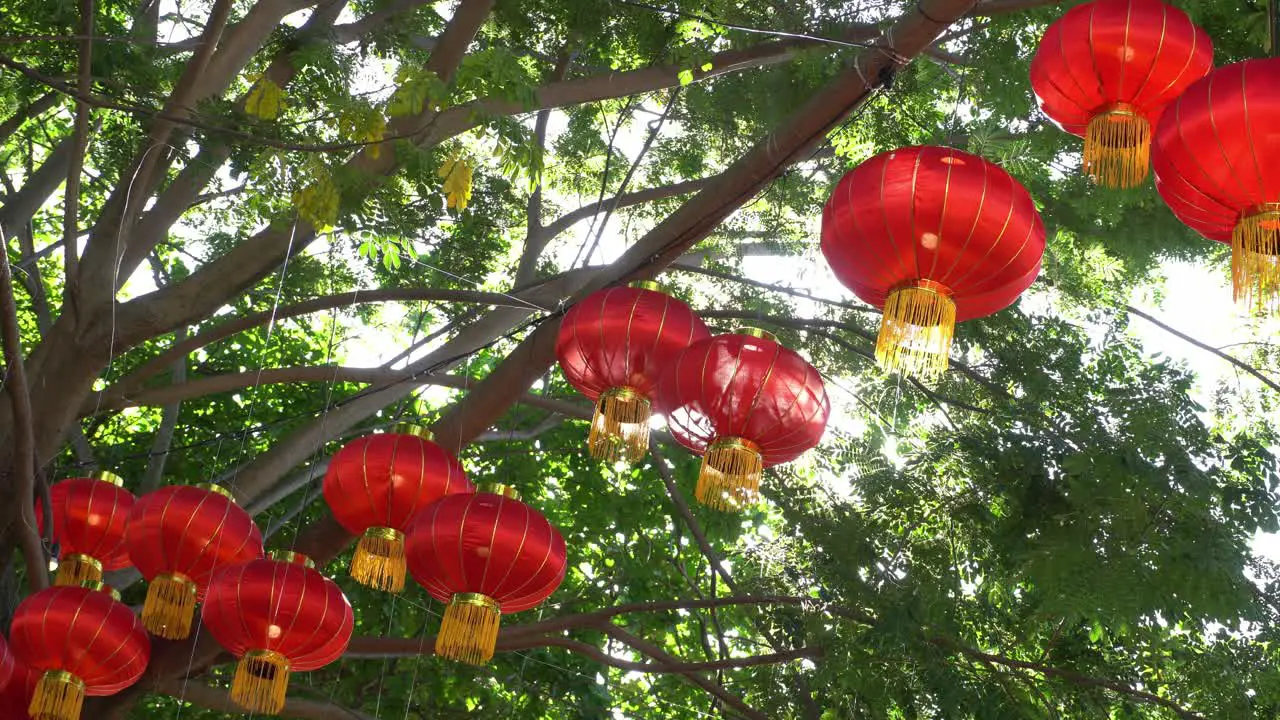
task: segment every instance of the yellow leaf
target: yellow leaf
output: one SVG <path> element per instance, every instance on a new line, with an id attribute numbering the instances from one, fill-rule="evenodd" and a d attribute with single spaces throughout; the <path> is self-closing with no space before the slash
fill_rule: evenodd
<path id="1" fill-rule="evenodd" d="M 264 120 L 273 120 L 278 116 L 283 106 L 282 99 L 283 92 L 281 87 L 268 78 L 262 77 L 257 80 L 245 101 L 245 109 L 246 113 Z"/>

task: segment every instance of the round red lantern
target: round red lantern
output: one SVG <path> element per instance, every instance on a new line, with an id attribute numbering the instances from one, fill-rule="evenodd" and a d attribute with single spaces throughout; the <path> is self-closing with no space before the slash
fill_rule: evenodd
<path id="1" fill-rule="evenodd" d="M 1071 8 L 1045 32 L 1030 68 L 1031 83 L 1042 111 L 1066 131 L 1084 138 L 1084 170 L 1100 184 L 1109 187 L 1133 187 L 1143 182 L 1149 167 L 1151 134 L 1165 108 L 1193 82 L 1205 76 L 1213 67 L 1212 39 L 1182 11 L 1159 0 L 1096 0 Z"/>
<path id="2" fill-rule="evenodd" d="M 474 494 L 446 496 L 422 511 L 411 523 L 407 536 L 408 571 L 437 600 L 448 603 L 434 649 L 438 655 L 479 666 L 493 657 L 501 616 L 533 608 L 551 595 L 563 580 L 566 570 L 566 546 L 561 534 L 542 515 L 519 500 L 516 491 L 501 485 L 487 484 Z"/>
<path id="3" fill-rule="evenodd" d="M 772 335 L 759 329 L 748 328 L 696 342 L 668 369 L 659 388 L 660 407 L 666 415 L 669 428 L 677 441 L 704 457 L 694 494 L 700 503 L 721 510 L 739 510 L 757 501 L 763 468 L 790 462 L 820 443 L 831 408 L 820 373 L 795 352 L 779 344 Z"/>
<path id="4" fill-rule="evenodd" d="M 94 477 L 71 478 L 53 484 L 50 489 L 51 508 L 53 517 L 52 538 L 59 547 L 58 568 L 55 578 L 55 585 L 78 585 L 102 580 L 104 571 L 120 570 L 130 565 L 124 538 L 129 514 L 135 502 L 134 495 L 123 488 L 123 478 L 108 472 L 103 472 Z M 44 532 L 44 516 L 42 504 L 36 503 L 36 518 L 40 532 Z"/>
<path id="5" fill-rule="evenodd" d="M 287 551 L 273 551 L 268 559 L 258 559 L 219 570 L 209 584 L 202 611 L 202 622 L 215 639 L 239 660 L 232 683 L 231 698 L 248 711 L 275 714 L 283 708 L 290 673 L 317 670 L 339 658 L 345 652 L 355 624 L 351 606 L 339 587 L 319 572 L 307 556 Z"/>
<path id="6" fill-rule="evenodd" d="M 31 720 L 29 710 L 40 675 L 25 666 L 15 662 L 15 667 L 9 679 L 0 689 L 0 716 L 6 720 Z"/>
<path id="7" fill-rule="evenodd" d="M 900 149 L 876 155 L 844 175 L 826 205 L 823 215 L 821 249 L 837 278 L 861 299 L 884 310 L 875 358 L 883 368 L 931 379 L 946 371 L 955 323 L 989 315 L 1010 305 L 1037 278 L 1045 245 L 1045 229 L 1029 192 L 1000 167 L 978 156 L 949 148 L 924 146 Z"/>
<path id="8" fill-rule="evenodd" d="M 75 720 L 79 717 L 84 697 L 111 695 L 136 683 L 146 669 L 150 654 L 150 639 L 135 614 L 99 583 L 93 587 L 55 586 L 29 596 L 16 609 L 10 632 L 10 644 L 18 661 L 40 675 L 32 695 L 28 711 L 35 720 Z"/>
<path id="9" fill-rule="evenodd" d="M 393 592 L 402 591 L 405 582 L 404 527 L 417 511 L 447 494 L 475 491 L 455 456 L 432 441 L 430 432 L 415 425 L 399 425 L 389 433 L 368 435 L 346 445 L 331 458 L 323 484 L 323 494 L 335 518 L 348 532 L 361 536 L 351 564 L 351 576 L 364 585 Z"/>
<path id="10" fill-rule="evenodd" d="M 628 287 L 612 287 L 589 295 L 566 312 L 560 327 L 556 354 L 565 377 L 578 391 L 597 403 L 588 438 L 588 450 L 594 458 L 609 461 L 640 461 L 648 450 L 652 398 L 661 371 L 692 343 L 710 336 L 708 328 L 686 304 L 665 294 L 656 283 L 644 282 Z"/>
<path id="11" fill-rule="evenodd" d="M 131 561 L 150 583 L 142 614 L 143 623 L 153 634 L 170 639 L 182 639 L 189 635 L 196 605 L 214 572 L 221 567 L 261 557 L 264 551 L 261 533 L 247 512 L 235 504 L 227 490 L 213 485 L 164 487 L 138 498 L 130 515 L 126 541 Z"/>
<path id="12" fill-rule="evenodd" d="M 1234 298 L 1252 309 L 1273 312 L 1280 310 L 1280 161 L 1280 57 L 1245 61 L 1220 68 L 1187 89 L 1185 93 L 1166 111 L 1156 130 L 1152 157 L 1157 189 L 1174 214 L 1183 222 L 1209 239 L 1231 243 Z"/>

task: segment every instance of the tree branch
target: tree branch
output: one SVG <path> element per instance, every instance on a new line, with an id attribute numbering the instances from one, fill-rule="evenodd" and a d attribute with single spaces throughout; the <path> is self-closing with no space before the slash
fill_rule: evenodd
<path id="1" fill-rule="evenodd" d="M 1280 392 L 1280 384 L 1265 375 L 1255 367 L 1236 358 L 1212 346 L 1202 342 L 1168 325 L 1145 312 L 1126 304 L 1124 308 L 1128 313 L 1144 319 L 1159 328 L 1191 344 L 1224 360 L 1251 375 L 1276 392 Z"/>
<path id="2" fill-rule="evenodd" d="M 164 693 L 201 707 L 220 712 L 239 716 L 245 712 L 243 708 L 232 701 L 228 690 L 209 686 L 197 680 L 166 680 L 159 684 L 156 689 Z M 329 702 L 288 697 L 279 716 L 307 720 L 377 720 L 367 714 Z"/>
<path id="3" fill-rule="evenodd" d="M 56 105 L 60 97 L 57 93 L 47 92 L 26 106 L 19 109 L 2 123 L 0 123 L 0 144 L 6 142 L 25 122 L 42 114 Z"/>
<path id="4" fill-rule="evenodd" d="M 77 295 L 78 262 L 79 258 L 77 243 L 79 228 L 80 183 L 89 132 L 89 107 L 83 99 L 77 99 L 75 103 L 75 114 L 72 139 L 72 153 L 68 166 L 64 197 L 63 249 L 64 257 L 64 312 L 76 312 L 74 299 Z M 81 95 L 87 95 L 91 89 L 93 39 L 95 4 L 94 0 L 80 0 L 80 32 L 77 89 Z"/>
<path id="5" fill-rule="evenodd" d="M 5 534 L 16 531 L 27 569 L 27 582 L 33 592 L 49 587 L 48 562 L 38 533 L 34 510 L 36 475 L 36 461 L 32 406 L 25 373 L 21 335 L 9 262 L 7 238 L 0 232 L 0 331 L 6 368 L 4 388 L 9 397 L 15 433 L 15 442 L 10 477 L 14 477 L 12 500 L 19 504 L 18 522 L 10 525 Z"/>

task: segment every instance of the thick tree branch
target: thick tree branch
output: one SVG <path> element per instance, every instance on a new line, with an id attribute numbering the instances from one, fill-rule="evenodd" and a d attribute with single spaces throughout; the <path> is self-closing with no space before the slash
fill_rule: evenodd
<path id="1" fill-rule="evenodd" d="M 7 237 L 0 231 L 0 332 L 6 369 L 4 380 L 4 390 L 9 397 L 14 427 L 15 443 L 8 475 L 13 480 L 4 484 L 12 488 L 10 500 L 19 504 L 18 520 L 7 528 L 4 534 L 12 538 L 15 532 L 26 564 L 28 585 L 33 592 L 48 587 L 48 565 L 34 515 L 34 502 L 37 470 L 32 408 L 25 371 L 21 335 L 9 262 Z"/>
<path id="2" fill-rule="evenodd" d="M 56 105 L 60 98 L 59 94 L 52 92 L 47 92 L 26 106 L 19 109 L 11 116 L 0 124 L 0 144 L 5 143 L 25 122 L 42 114 Z"/>
<path id="3" fill-rule="evenodd" d="M 209 686 L 198 680 L 172 680 L 161 683 L 156 690 L 208 709 L 237 716 L 244 714 L 245 710 L 232 701 L 228 690 Z M 366 714 L 329 702 L 289 697 L 278 716 L 306 720 L 377 720 Z"/>

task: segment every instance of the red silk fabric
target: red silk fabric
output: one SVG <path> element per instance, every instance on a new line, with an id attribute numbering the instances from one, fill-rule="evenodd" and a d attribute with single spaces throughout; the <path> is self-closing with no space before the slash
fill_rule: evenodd
<path id="1" fill-rule="evenodd" d="M 9 679 L 0 688 L 0 718 L 7 720 L 31 720 L 28 709 L 39 679 L 39 675 L 25 666 L 17 665 Z"/>
<path id="2" fill-rule="evenodd" d="M 323 495 L 335 518 L 349 532 L 358 536 L 371 527 L 384 527 L 403 530 L 417 511 L 447 494 L 475 492 L 456 457 L 434 442 L 410 434 L 384 433 L 365 436 L 345 445 L 331 459 L 323 484 Z"/>
<path id="3" fill-rule="evenodd" d="M 956 305 L 956 321 L 984 317 L 1009 306 L 1037 278 L 1045 245 L 1044 225 L 1028 191 L 1000 167 L 976 155 L 944 147 L 920 146 L 879 153 L 844 175 L 824 208 L 821 249 L 837 278 L 864 301 L 883 309 L 887 295 L 898 287 L 917 281 L 932 281 L 946 287 Z"/>
<path id="4" fill-rule="evenodd" d="M 130 561 L 125 541 L 128 517 L 135 503 L 134 494 L 111 483 L 92 478 L 71 478 L 56 483 L 49 489 L 53 519 L 53 539 L 60 547 L 60 559 L 72 554 L 87 555 L 101 562 L 105 572 L 129 567 Z M 41 503 L 36 503 L 36 517 L 39 531 L 44 532 L 44 515 Z"/>
<path id="5" fill-rule="evenodd" d="M 544 516 L 521 501 L 491 493 L 482 493 L 447 496 L 424 510 L 411 524 L 406 543 L 406 556 L 409 573 L 437 600 L 448 602 L 455 593 L 480 593 L 498 602 L 504 615 L 534 608 L 552 594 L 564 578 L 567 562 L 566 545 L 560 533 Z"/>
<path id="6" fill-rule="evenodd" d="M 131 560 L 144 577 L 150 580 L 159 575 L 177 572 L 193 580 L 202 596 L 211 576 L 220 567 L 259 558 L 263 555 L 263 542 L 260 531 L 248 513 L 228 498 L 216 492 L 192 486 L 167 486 L 138 498 L 130 515 L 126 541 Z"/>
<path id="7" fill-rule="evenodd" d="M 612 287 L 592 294 L 570 308 L 561 321 L 557 345 L 557 358 L 567 380 L 582 394 L 595 401 L 607 389 L 625 386 L 636 390 L 651 400 L 662 369 L 692 343 L 710 336 L 708 327 L 686 304 L 661 292 L 629 287 Z"/>
<path id="8" fill-rule="evenodd" d="M 1042 112 L 1067 132 L 1082 137 L 1091 118 L 1119 103 L 1128 104 L 1154 128 L 1165 108 L 1193 82 L 1205 76 L 1213 67 L 1212 39 L 1181 10 L 1158 0 L 1096 0 L 1072 8 L 1046 30 L 1030 66 L 1030 80 Z"/>
<path id="9" fill-rule="evenodd" d="M 289 659 L 291 671 L 304 672 L 319 669 L 338 659 L 346 650 L 353 632 L 354 618 L 351 606 L 339 587 L 316 570 L 299 563 L 267 559 L 257 559 L 221 569 L 212 578 L 202 608 L 202 624 L 223 647 L 238 658 L 255 649 L 274 651 Z"/>
<path id="10" fill-rule="evenodd" d="M 1230 243 L 1234 227 L 1244 212 L 1261 203 L 1280 203 L 1280 57 L 1246 61 L 1222 67 L 1190 87 L 1166 112 L 1154 134 L 1152 156 L 1157 189 L 1174 214 L 1183 222 L 1209 239 Z"/>
<path id="11" fill-rule="evenodd" d="M 146 669 L 150 654 L 150 640 L 139 618 L 125 605 L 115 600 L 106 592 L 80 587 L 60 586 L 46 589 L 27 597 L 16 609 L 10 632 L 11 648 L 18 661 L 35 672 L 64 671 L 71 673 L 84 682 L 86 696 L 104 696 L 114 694 L 136 683 Z"/>
<path id="12" fill-rule="evenodd" d="M 802 356 L 772 340 L 737 334 L 724 334 L 695 343 L 667 370 L 659 390 L 659 406 L 672 433 L 679 442 L 700 455 L 717 438 L 737 437 L 758 445 L 765 468 L 792 461 L 821 441 L 831 408 L 821 376 Z"/>

